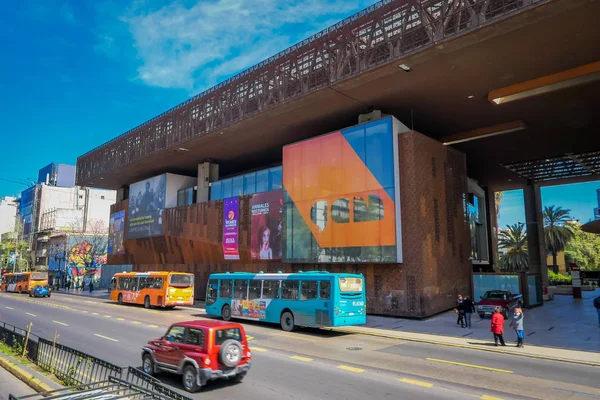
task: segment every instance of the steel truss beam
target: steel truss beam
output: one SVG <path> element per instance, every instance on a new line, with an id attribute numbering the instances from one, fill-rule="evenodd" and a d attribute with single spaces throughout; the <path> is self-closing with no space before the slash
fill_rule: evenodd
<path id="1" fill-rule="evenodd" d="M 85 183 L 156 153 L 182 144 L 209 132 L 218 130 L 285 102 L 358 75 L 373 68 L 401 59 L 411 54 L 512 15 L 551 0 L 383 0 L 208 90 L 81 156 L 77 159 L 77 183 Z"/>

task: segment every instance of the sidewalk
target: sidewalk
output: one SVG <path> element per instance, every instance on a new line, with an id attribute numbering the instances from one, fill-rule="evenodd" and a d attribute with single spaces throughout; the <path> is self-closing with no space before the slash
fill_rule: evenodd
<path id="1" fill-rule="evenodd" d="M 0 400 L 8 400 L 10 394 L 18 397 L 37 393 L 16 377 L 4 369 L 5 368 L 0 367 Z"/>
<path id="2" fill-rule="evenodd" d="M 96 298 L 103 299 L 109 299 L 110 295 L 107 289 L 96 289 L 90 294 L 89 289 L 83 290 L 85 291 L 73 289 L 67 290 L 62 288 L 58 291 L 54 290 L 51 292 L 54 294 L 65 294 L 77 296 Z"/>

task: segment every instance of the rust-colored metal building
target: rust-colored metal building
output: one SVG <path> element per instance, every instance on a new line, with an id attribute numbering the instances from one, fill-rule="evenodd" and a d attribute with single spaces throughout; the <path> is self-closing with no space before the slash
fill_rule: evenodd
<path id="1" fill-rule="evenodd" d="M 120 252 L 109 255 L 109 264 L 133 264 L 135 270 L 170 269 L 193 271 L 199 280 L 197 297 L 203 297 L 203 284 L 211 271 L 320 269 L 360 272 L 366 276 L 369 313 L 423 317 L 451 308 L 458 293 L 470 293 L 472 269 L 493 270 L 496 222 L 493 192 L 524 187 L 530 257 L 530 273 L 538 277 L 532 290 L 539 290 L 547 281 L 541 217 L 540 185 L 594 179 L 600 163 L 599 114 L 594 111 L 600 100 L 600 52 L 595 17 L 600 14 L 600 2 L 587 0 L 478 0 L 468 1 L 384 0 L 79 157 L 77 165 L 77 184 L 118 190 L 119 197 L 111 212 L 120 213 L 128 230 Z M 351 137 L 356 122 L 374 123 L 386 119 L 389 114 L 404 128 L 394 131 L 395 184 L 362 197 L 351 191 L 339 203 L 333 197 L 324 212 L 318 202 L 306 205 L 292 196 L 286 184 L 286 151 L 291 145 L 330 132 L 330 140 L 346 140 L 379 183 L 385 168 L 370 167 Z M 395 209 L 395 259 L 365 250 L 363 260 L 350 251 L 325 250 L 332 240 L 318 237 L 336 224 L 350 221 L 376 198 L 382 225 L 389 214 L 385 192 L 389 195 Z M 253 256 L 253 198 L 262 175 L 267 173 L 269 189 L 282 190 L 283 238 L 281 242 L 282 260 L 260 260 Z M 287 255 L 296 250 L 285 235 L 296 215 L 301 215 L 314 243 L 318 242 L 317 256 L 300 259 Z M 239 260 L 227 259 L 223 244 L 225 218 L 224 199 L 237 196 L 237 246 Z M 139 208 L 155 189 L 160 211 L 150 219 Z M 352 183 L 351 166 L 344 161 L 339 173 Z M 158 220 L 163 227 L 153 233 L 142 226 Z M 252 192 L 239 191 L 239 182 L 254 182 Z M 151 182 L 166 175 L 164 189 Z"/>

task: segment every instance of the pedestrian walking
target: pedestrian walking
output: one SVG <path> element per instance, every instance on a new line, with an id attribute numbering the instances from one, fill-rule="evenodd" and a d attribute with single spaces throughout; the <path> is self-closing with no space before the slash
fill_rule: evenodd
<path id="1" fill-rule="evenodd" d="M 457 321 L 457 325 L 461 325 L 461 327 L 464 327 L 464 315 L 461 311 L 461 305 L 463 301 L 463 297 L 459 293 L 456 303 L 455 312 L 456 312 L 458 316 Z"/>
<path id="2" fill-rule="evenodd" d="M 492 316 L 491 325 L 491 331 L 494 336 L 495 345 L 498 346 L 499 341 L 501 346 L 506 346 L 503 336 L 504 330 L 504 319 L 501 308 L 496 308 Z"/>
<path id="3" fill-rule="evenodd" d="M 467 296 L 466 296 L 463 301 L 460 307 L 464 315 L 464 328 L 469 329 L 471 329 L 471 316 L 473 312 L 475 312 L 474 304 L 472 300 Z"/>
<path id="4" fill-rule="evenodd" d="M 514 310 L 512 318 L 510 325 L 515 331 L 517 335 L 517 347 L 522 348 L 524 347 L 524 331 L 523 322 L 524 316 L 521 308 L 517 306 Z"/>
<path id="5" fill-rule="evenodd" d="M 596 308 L 598 316 L 598 322 L 600 326 L 600 296 L 599 296 L 595 298 L 593 303 L 595 308 Z"/>
<path id="6" fill-rule="evenodd" d="M 91 294 L 93 291 L 93 280 L 90 279 L 89 288 L 89 293 Z"/>

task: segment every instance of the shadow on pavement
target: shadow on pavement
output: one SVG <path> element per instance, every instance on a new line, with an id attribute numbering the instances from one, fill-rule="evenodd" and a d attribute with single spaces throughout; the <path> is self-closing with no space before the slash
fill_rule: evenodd
<path id="1" fill-rule="evenodd" d="M 182 377 L 178 375 L 165 372 L 161 372 L 154 377 L 166 386 L 169 386 L 183 393 L 190 394 L 184 390 L 182 382 Z M 221 379 L 213 381 L 209 381 L 206 386 L 202 387 L 199 393 L 210 392 L 214 390 L 218 390 L 234 385 L 242 384 L 242 382 L 236 383 L 230 381 L 226 379 Z"/>
<path id="2" fill-rule="evenodd" d="M 333 338 L 351 335 L 350 333 L 332 331 L 316 328 L 298 327 L 291 333 L 301 333 L 306 335 L 324 339 Z M 247 320 L 239 319 L 241 320 L 232 319 L 231 322 L 238 323 L 259 328 L 263 328 L 279 332 L 283 332 L 281 328 L 278 324 Z M 221 317 L 215 317 L 202 313 L 190 315 L 193 317 L 205 318 L 220 321 Z"/>

